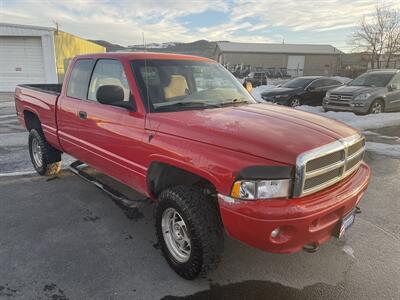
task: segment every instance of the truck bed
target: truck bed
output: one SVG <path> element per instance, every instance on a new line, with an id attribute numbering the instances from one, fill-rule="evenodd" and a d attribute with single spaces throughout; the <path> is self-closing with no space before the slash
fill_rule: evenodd
<path id="1" fill-rule="evenodd" d="M 62 84 L 24 84 L 18 86 L 38 91 L 48 93 L 59 95 L 61 92 L 62 88 Z"/>
<path id="2" fill-rule="evenodd" d="M 17 116 L 22 125 L 26 126 L 26 118 L 30 118 L 33 114 L 38 117 L 44 134 L 48 142 L 55 147 L 59 149 L 59 144 L 57 135 L 56 107 L 58 98 L 61 92 L 62 84 L 26 84 L 24 85 L 17 85 L 15 92 L 15 100 Z"/>

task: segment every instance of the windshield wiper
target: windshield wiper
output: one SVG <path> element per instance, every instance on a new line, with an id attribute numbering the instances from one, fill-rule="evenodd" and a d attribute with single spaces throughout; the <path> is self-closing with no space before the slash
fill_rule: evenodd
<path id="1" fill-rule="evenodd" d="M 218 108 L 221 105 L 210 103 L 201 102 L 193 101 L 180 101 L 182 102 L 177 102 L 169 105 L 165 105 L 157 107 L 155 111 L 172 111 L 178 109 L 187 109 L 185 108 L 192 109 L 200 109 L 214 107 Z"/>

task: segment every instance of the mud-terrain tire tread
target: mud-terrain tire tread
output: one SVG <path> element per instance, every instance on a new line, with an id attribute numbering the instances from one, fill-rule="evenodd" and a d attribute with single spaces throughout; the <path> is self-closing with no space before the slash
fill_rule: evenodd
<path id="1" fill-rule="evenodd" d="M 50 176 L 55 175 L 60 172 L 61 168 L 61 152 L 54 148 L 49 144 L 45 138 L 43 133 L 39 130 L 35 129 L 31 129 L 29 133 L 29 151 L 32 163 L 37 173 L 43 176 Z M 42 166 L 40 167 L 36 165 L 33 158 L 32 149 L 31 145 L 34 138 L 36 138 L 38 141 L 42 151 Z"/>
<path id="2" fill-rule="evenodd" d="M 160 195 L 155 210 L 155 222 L 158 241 L 164 256 L 171 267 L 182 277 L 189 280 L 195 279 L 197 277 L 203 277 L 210 271 L 215 270 L 220 261 L 224 246 L 224 241 L 223 226 L 219 214 L 213 201 L 198 188 L 191 186 L 176 186 L 164 190 Z M 169 253 L 169 251 L 164 241 L 161 225 L 162 214 L 164 210 L 170 207 L 175 208 L 184 219 L 191 237 L 191 245 L 192 243 L 191 255 L 188 262 L 184 263 L 177 263 Z"/>

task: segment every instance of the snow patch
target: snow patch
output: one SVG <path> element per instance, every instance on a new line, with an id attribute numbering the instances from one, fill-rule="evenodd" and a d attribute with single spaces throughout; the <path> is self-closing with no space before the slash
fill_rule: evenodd
<path id="1" fill-rule="evenodd" d="M 318 114 L 327 117 L 343 122 L 353 127 L 357 128 L 361 130 L 370 129 L 375 129 L 380 128 L 400 125 L 400 112 L 396 113 L 388 113 L 374 114 L 362 116 L 358 116 L 351 112 L 332 112 L 334 111 L 324 112 L 321 106 L 316 107 L 308 106 L 300 106 L 295 109 L 297 109 Z"/>
<path id="2" fill-rule="evenodd" d="M 367 141 L 366 146 L 367 151 L 369 151 L 384 155 L 395 157 L 399 157 L 400 159 L 400 144 L 389 144 L 372 142 L 368 142 Z"/>

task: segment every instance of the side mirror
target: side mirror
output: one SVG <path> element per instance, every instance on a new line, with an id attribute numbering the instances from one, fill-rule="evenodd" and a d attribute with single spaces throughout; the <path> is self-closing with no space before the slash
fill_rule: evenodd
<path id="1" fill-rule="evenodd" d="M 131 102 L 128 102 L 124 101 L 124 91 L 120 86 L 114 85 L 103 85 L 98 88 L 96 95 L 96 98 L 100 104 L 110 105 L 122 107 L 132 110 L 134 108 Z"/>
<path id="2" fill-rule="evenodd" d="M 399 85 L 393 83 L 389 85 L 389 91 L 399 90 Z"/>

